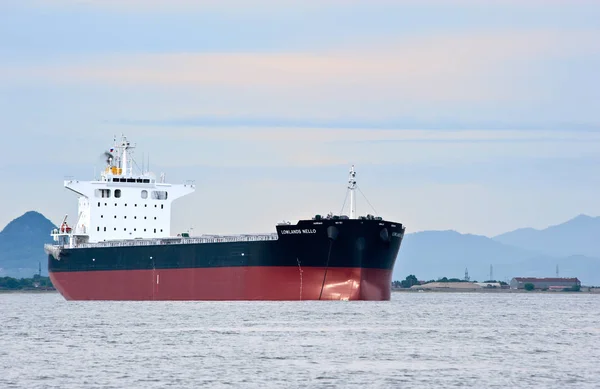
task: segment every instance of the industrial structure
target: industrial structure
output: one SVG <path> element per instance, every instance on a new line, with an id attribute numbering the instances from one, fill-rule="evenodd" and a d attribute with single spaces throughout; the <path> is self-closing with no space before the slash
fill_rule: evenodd
<path id="1" fill-rule="evenodd" d="M 511 279 L 510 286 L 511 289 L 525 289 L 525 284 L 532 283 L 535 289 L 543 290 L 546 289 L 557 289 L 568 288 L 581 287 L 581 281 L 577 278 L 545 278 L 523 277 L 516 277 Z"/>

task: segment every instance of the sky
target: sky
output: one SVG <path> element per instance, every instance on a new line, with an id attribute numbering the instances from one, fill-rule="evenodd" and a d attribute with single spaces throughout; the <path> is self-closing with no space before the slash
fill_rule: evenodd
<path id="1" fill-rule="evenodd" d="M 77 215 L 77 197 L 62 187 L 65 175 L 90 180 L 103 166 L 102 153 L 112 145 L 113 136 L 123 133 L 135 144 L 138 162 L 149 156 L 152 171 L 165 173 L 169 182 L 196 181 L 197 192 L 173 203 L 173 230 L 206 233 L 271 232 L 277 222 L 343 212 L 349 166 L 355 164 L 360 191 L 357 200 L 358 214 L 372 213 L 405 224 L 407 231 L 448 230 L 491 236 L 522 227 L 544 228 L 582 214 L 600 215 L 600 28 L 600 2 L 581 0 L 219 0 L 7 0 L 0 2 L 0 127 L 2 138 L 0 227 L 29 210 L 39 211 L 58 224 L 65 214 Z"/>

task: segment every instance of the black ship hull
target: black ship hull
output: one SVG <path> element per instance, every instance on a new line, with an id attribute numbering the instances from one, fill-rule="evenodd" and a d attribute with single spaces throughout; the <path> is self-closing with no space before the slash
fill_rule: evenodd
<path id="1" fill-rule="evenodd" d="M 393 267 L 404 235 L 402 224 L 379 220 L 344 219 L 301 220 L 297 225 L 277 225 L 277 240 L 256 240 L 218 241 L 207 243 L 185 243 L 176 239 L 164 239 L 160 242 L 146 245 L 142 242 L 113 245 L 109 247 L 63 248 L 48 256 L 49 273 L 54 285 L 66 299 L 73 300 L 299 300 L 338 299 L 351 300 L 389 300 Z"/>

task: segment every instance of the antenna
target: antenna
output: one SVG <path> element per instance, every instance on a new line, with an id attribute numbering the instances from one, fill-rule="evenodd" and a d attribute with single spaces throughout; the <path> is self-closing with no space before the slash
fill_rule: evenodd
<path id="1" fill-rule="evenodd" d="M 355 192 L 356 184 L 356 173 L 354 169 L 354 165 L 352 165 L 351 170 L 350 168 L 348 183 L 348 188 L 350 191 L 350 219 L 355 219 L 356 217 L 355 198 L 354 190 Z"/>
<path id="2" fill-rule="evenodd" d="M 557 263 L 556 268 L 556 277 L 559 278 L 559 266 Z"/>
<path id="3" fill-rule="evenodd" d="M 492 281 L 494 280 L 493 275 L 493 267 L 490 263 L 490 276 L 489 280 Z"/>
<path id="4" fill-rule="evenodd" d="M 465 273 L 464 280 L 468 282 L 469 280 L 470 282 L 470 278 L 468 272 L 468 268 L 465 268 Z"/>

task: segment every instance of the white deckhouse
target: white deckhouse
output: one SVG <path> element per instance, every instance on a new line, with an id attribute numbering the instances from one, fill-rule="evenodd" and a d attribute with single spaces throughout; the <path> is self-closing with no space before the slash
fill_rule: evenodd
<path id="1" fill-rule="evenodd" d="M 99 180 L 85 181 L 72 179 L 64 181 L 64 186 L 78 195 L 79 199 L 77 218 L 73 225 L 68 225 L 65 219 L 59 228 L 53 232 L 54 240 L 72 246 L 83 243 L 92 243 L 115 240 L 144 239 L 170 237 L 171 205 L 173 201 L 194 191 L 196 186 L 192 183 L 174 185 L 164 182 L 164 174 L 158 181 L 153 173 L 149 172 L 134 173 L 133 167 L 135 163 L 132 157 L 134 146 L 123 135 L 119 141 L 115 140 L 114 147 L 105 153 L 107 165 L 102 172 Z"/>

